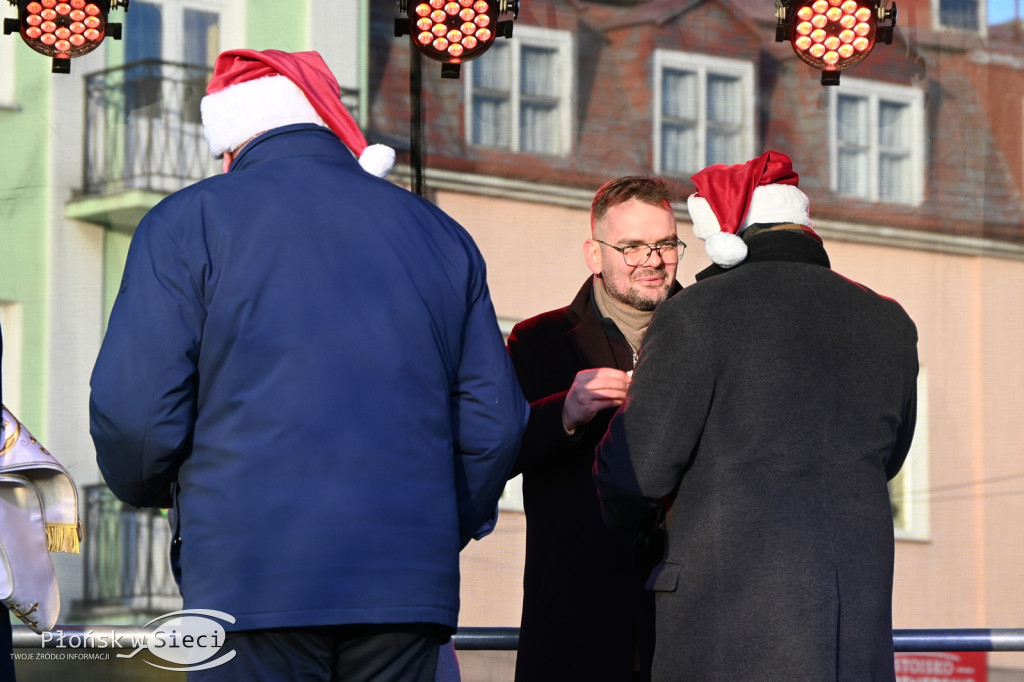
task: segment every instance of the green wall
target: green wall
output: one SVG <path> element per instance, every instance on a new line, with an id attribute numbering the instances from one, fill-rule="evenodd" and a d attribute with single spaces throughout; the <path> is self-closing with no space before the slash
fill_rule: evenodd
<path id="1" fill-rule="evenodd" d="M 50 73 L 51 61 L 23 44 L 15 35 L 0 36 L 0 40 L 18 40 L 15 50 L 15 108 L 0 110 L 0 139 L 4 139 L 3 158 L 4 173 L 0 179 L 0 236 L 5 254 L 0 275 L 0 302 L 12 302 L 21 305 L 22 337 L 20 417 L 40 432 L 44 427 L 47 378 L 48 320 L 53 303 L 50 281 L 52 231 L 63 224 L 63 216 L 51 214 L 50 199 L 64 193 L 55 187 L 50 165 L 55 137 L 60 139 L 62 122 L 55 117 L 53 78 L 71 78 L 80 83 L 83 72 L 74 62 L 70 76 Z M 254 50 L 271 48 L 293 51 L 308 49 L 309 3 L 305 0 L 249 0 L 246 9 L 245 43 Z M 120 284 L 131 235 L 108 229 L 104 235 L 103 260 L 103 304 L 104 326 Z M 123 41 L 105 40 L 102 47 L 107 67 L 123 63 Z M 131 30 L 131 12 L 117 12 L 126 32 Z M 77 157 L 69 156 L 61 162 L 82 163 Z M 9 368 L 14 359 L 9 357 L 3 363 Z M 4 330 L 9 337 L 15 330 Z"/>
<path id="2" fill-rule="evenodd" d="M 50 167 L 52 128 L 60 124 L 51 117 L 51 60 L 31 50 L 17 35 L 6 35 L 0 39 L 19 41 L 14 51 L 15 109 L 0 111 L 0 137 L 3 141 L 3 179 L 0 183 L 0 237 L 4 253 L 0 278 L 0 300 L 21 304 L 22 337 L 20 420 L 33 424 L 34 431 L 43 431 L 48 319 L 50 227 L 54 218 L 50 213 L 51 179 Z M 7 368 L 14 359 L 4 358 L 4 364 Z M 10 336 L 15 330 L 5 330 L 5 335 Z"/>
<path id="3" fill-rule="evenodd" d="M 307 28 L 307 2 L 303 0 L 290 0 L 286 3 L 273 0 L 251 0 L 248 2 L 246 36 L 247 47 L 254 49 L 278 49 L 286 51 L 300 51 L 308 49 Z"/>

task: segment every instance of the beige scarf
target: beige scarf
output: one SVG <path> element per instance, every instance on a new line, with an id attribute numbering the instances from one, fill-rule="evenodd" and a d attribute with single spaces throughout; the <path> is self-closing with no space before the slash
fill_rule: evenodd
<path id="1" fill-rule="evenodd" d="M 642 311 L 619 301 L 607 293 L 602 278 L 595 276 L 593 289 L 595 301 L 599 312 L 605 317 L 611 319 L 622 333 L 632 350 L 635 357 L 654 311 Z"/>

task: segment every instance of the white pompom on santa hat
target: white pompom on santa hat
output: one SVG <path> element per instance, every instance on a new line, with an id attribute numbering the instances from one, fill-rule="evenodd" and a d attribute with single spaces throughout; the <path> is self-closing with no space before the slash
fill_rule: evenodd
<path id="1" fill-rule="evenodd" d="M 213 76 L 207 88 L 207 95 L 201 100 L 201 112 L 205 134 L 212 156 L 219 158 L 226 152 L 233 151 L 258 134 L 283 126 L 300 123 L 310 123 L 330 128 L 351 151 L 365 170 L 382 178 L 393 168 L 395 151 L 384 145 L 368 145 L 362 133 L 340 99 L 340 89 L 334 76 L 320 55 L 313 51 L 292 53 L 276 50 L 233 49 L 221 53 L 216 60 Z"/>
<path id="2" fill-rule="evenodd" d="M 792 161 L 787 155 L 771 150 L 745 163 L 734 165 L 717 164 L 704 169 L 691 178 L 698 190 L 686 200 L 695 235 L 705 242 L 705 249 L 711 261 L 725 269 L 741 263 L 747 256 L 747 245 L 739 235 L 750 225 L 761 223 L 791 223 L 807 226 L 805 231 L 815 237 L 809 217 L 809 200 L 797 186 L 799 177 L 792 167 Z"/>

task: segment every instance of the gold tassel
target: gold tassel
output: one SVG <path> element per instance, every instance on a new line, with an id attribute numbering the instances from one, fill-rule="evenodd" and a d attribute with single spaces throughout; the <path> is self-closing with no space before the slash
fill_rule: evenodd
<path id="1" fill-rule="evenodd" d="M 79 523 L 47 523 L 46 527 L 49 551 L 64 552 L 76 554 L 80 553 L 80 541 L 84 538 L 80 521 Z"/>

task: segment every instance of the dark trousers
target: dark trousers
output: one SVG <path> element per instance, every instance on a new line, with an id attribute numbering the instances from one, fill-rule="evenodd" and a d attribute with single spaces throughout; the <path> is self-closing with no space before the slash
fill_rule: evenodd
<path id="1" fill-rule="evenodd" d="M 15 674 L 13 657 L 12 634 L 12 628 L 9 615 L 6 608 L 0 607 L 0 682 L 14 682 L 15 678 Z"/>
<path id="2" fill-rule="evenodd" d="M 250 682 L 434 682 L 439 648 L 449 637 L 450 631 L 442 626 L 430 624 L 393 624 L 389 625 L 352 625 L 227 632 L 224 645 L 214 659 L 234 650 L 233 659 L 211 669 L 189 672 L 189 682 L 234 682 L 241 679 Z"/>

